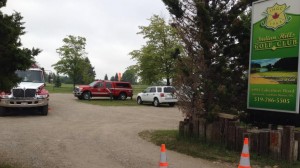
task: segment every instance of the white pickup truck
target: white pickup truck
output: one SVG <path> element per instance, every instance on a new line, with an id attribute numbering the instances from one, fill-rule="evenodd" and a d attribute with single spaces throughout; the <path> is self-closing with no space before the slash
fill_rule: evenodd
<path id="1" fill-rule="evenodd" d="M 38 108 L 39 111 L 41 115 L 47 115 L 48 113 L 49 92 L 45 89 L 45 83 L 43 70 L 39 68 L 31 68 L 25 71 L 16 71 L 17 75 L 22 78 L 22 80 L 16 87 L 12 88 L 10 92 L 6 92 L 0 91 L 0 115 L 5 115 L 8 109 L 19 108 Z"/>

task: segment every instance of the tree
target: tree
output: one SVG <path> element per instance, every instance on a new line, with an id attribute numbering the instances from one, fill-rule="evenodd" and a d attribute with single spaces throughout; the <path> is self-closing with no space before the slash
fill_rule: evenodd
<path id="1" fill-rule="evenodd" d="M 110 81 L 115 81 L 115 76 L 112 76 L 110 79 Z"/>
<path id="2" fill-rule="evenodd" d="M 118 81 L 118 73 L 116 73 L 114 77 L 114 80 L 117 81 Z"/>
<path id="3" fill-rule="evenodd" d="M 218 112 L 237 113 L 246 109 L 247 77 L 246 78 L 249 57 L 250 21 L 249 9 L 250 1 L 245 0 L 163 0 L 172 16 L 172 25 L 177 31 L 185 48 L 178 56 L 178 64 L 179 70 L 175 80 L 175 85 L 179 92 L 178 96 L 180 101 L 179 106 L 187 118 L 200 117 L 209 119 L 213 119 L 214 114 Z"/>
<path id="4" fill-rule="evenodd" d="M 172 53 L 177 49 L 180 48 L 179 41 L 174 28 L 166 24 L 165 20 L 157 15 L 155 15 L 150 18 L 150 24 L 147 26 L 139 26 L 140 32 L 136 33 L 143 35 L 144 39 L 147 39 L 146 45 L 145 45 L 139 50 L 135 50 L 129 53 L 133 59 L 137 61 L 138 74 L 143 82 L 149 84 L 156 83 L 164 79 L 167 81 L 167 85 L 170 85 L 170 81 L 173 77 L 175 73 L 175 61 L 172 57 Z"/>
<path id="5" fill-rule="evenodd" d="M 57 73 L 55 77 L 54 86 L 55 87 L 61 87 L 61 80 L 59 74 Z"/>
<path id="6" fill-rule="evenodd" d="M 28 69 L 31 65 L 35 63 L 34 56 L 38 55 L 42 51 L 34 48 L 30 49 L 26 48 L 21 48 L 22 46 L 21 40 L 20 36 L 24 35 L 25 33 L 22 20 L 23 18 L 20 13 L 15 12 L 11 15 L 4 14 L 0 10 L 0 61 L 0 90 L 5 91 L 10 90 L 12 87 L 17 85 L 21 80 L 15 73 L 16 70 L 24 70 Z M 7 0 L 0 0 L 0 9 L 6 5 Z"/>
<path id="7" fill-rule="evenodd" d="M 108 78 L 107 74 L 105 74 L 104 79 L 104 80 L 108 80 Z"/>
<path id="8" fill-rule="evenodd" d="M 94 81 L 95 79 L 96 74 L 94 70 L 94 67 L 92 66 L 88 57 L 84 58 L 85 65 L 84 63 L 83 67 L 84 65 L 83 70 L 83 71 L 80 83 L 90 83 Z"/>
<path id="9" fill-rule="evenodd" d="M 136 84 L 137 82 L 137 77 L 136 73 L 135 66 L 129 66 L 123 74 L 122 79 L 122 81 L 130 82 L 132 84 Z"/>
<path id="10" fill-rule="evenodd" d="M 89 61 L 86 56 L 87 54 L 85 50 L 86 40 L 84 37 L 77 36 L 77 37 L 70 35 L 63 39 L 64 45 L 55 51 L 59 54 L 61 59 L 55 64 L 52 65 L 57 72 L 58 73 L 66 74 L 67 75 L 72 79 L 73 83 L 73 87 L 75 88 L 75 84 L 81 81 L 90 80 L 87 76 L 88 75 L 94 75 L 93 68 L 89 63 Z M 90 77 L 94 77 L 96 76 L 92 76 Z"/>

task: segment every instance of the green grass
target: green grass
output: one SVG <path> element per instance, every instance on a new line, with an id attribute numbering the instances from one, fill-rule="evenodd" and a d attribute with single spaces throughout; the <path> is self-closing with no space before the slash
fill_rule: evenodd
<path id="1" fill-rule="evenodd" d="M 240 158 L 240 153 L 238 152 L 227 150 L 224 146 L 213 144 L 206 143 L 198 139 L 192 138 L 188 138 L 180 137 L 177 130 L 150 130 L 152 131 L 147 130 L 139 133 L 139 136 L 146 140 L 155 144 L 159 146 L 162 144 L 166 144 L 167 150 L 171 150 L 191 156 L 197 158 L 201 158 L 213 161 L 219 161 L 232 163 L 238 165 Z M 273 167 L 284 168 L 291 168 L 300 167 L 300 163 L 299 161 L 292 164 L 282 161 L 277 161 L 273 160 L 266 156 L 259 156 L 250 153 L 250 160 L 251 166 L 256 165 L 262 166 L 262 167 L 270 165 Z"/>
<path id="2" fill-rule="evenodd" d="M 78 102 L 82 102 L 84 103 L 96 105 L 103 106 L 136 106 L 139 104 L 137 104 L 135 99 L 132 99 L 128 98 L 128 99 L 123 101 L 121 100 L 111 100 L 108 98 L 93 98 L 95 99 L 87 100 L 77 100 Z"/>
<path id="3" fill-rule="evenodd" d="M 54 87 L 54 84 L 51 84 L 47 83 L 46 85 L 46 89 L 48 90 L 50 94 L 53 93 L 72 93 L 73 91 L 73 84 L 62 84 L 61 87 Z"/>
<path id="4" fill-rule="evenodd" d="M 13 166 L 10 164 L 5 163 L 7 162 L 2 162 L 2 159 L 0 162 L 0 168 L 19 168 L 19 166 Z"/>
<path id="5" fill-rule="evenodd" d="M 267 72 L 263 72 L 257 73 L 262 76 L 275 77 L 297 77 L 297 72 L 292 72 L 276 71 L 271 71 Z"/>

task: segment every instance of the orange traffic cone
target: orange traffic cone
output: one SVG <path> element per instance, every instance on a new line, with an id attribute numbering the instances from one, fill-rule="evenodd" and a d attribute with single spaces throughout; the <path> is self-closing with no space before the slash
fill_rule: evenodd
<path id="1" fill-rule="evenodd" d="M 240 161 L 238 168 L 251 168 L 250 163 L 250 158 L 249 149 L 248 142 L 248 138 L 245 138 L 244 141 L 244 145 L 243 147 L 241 156 Z"/>
<path id="2" fill-rule="evenodd" d="M 160 168 L 167 168 L 168 166 L 166 154 L 166 151 L 165 144 L 162 144 L 161 147 L 160 162 L 159 164 Z"/>

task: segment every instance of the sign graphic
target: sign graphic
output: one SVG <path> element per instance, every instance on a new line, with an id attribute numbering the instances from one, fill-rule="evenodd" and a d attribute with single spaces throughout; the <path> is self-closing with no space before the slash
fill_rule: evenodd
<path id="1" fill-rule="evenodd" d="M 285 13 L 285 12 L 289 7 L 288 8 L 286 4 L 278 5 L 277 3 L 272 7 L 268 7 L 266 11 L 266 12 L 262 13 L 265 14 L 267 17 L 265 22 L 262 22 L 262 26 L 265 26 L 267 28 L 273 29 L 275 30 L 281 26 L 285 25 L 290 19 L 290 18 L 288 19 Z"/>
<path id="2" fill-rule="evenodd" d="M 248 100 L 247 104 L 249 109 L 253 109 L 273 111 L 293 113 L 299 113 L 299 53 L 299 41 L 300 19 L 300 8 L 297 8 L 300 4 L 300 0 L 261 0 L 263 1 L 254 2 L 252 6 L 252 29 L 250 59 L 249 63 Z"/>

